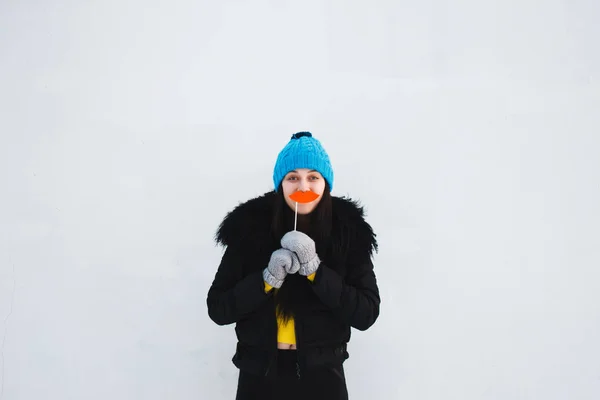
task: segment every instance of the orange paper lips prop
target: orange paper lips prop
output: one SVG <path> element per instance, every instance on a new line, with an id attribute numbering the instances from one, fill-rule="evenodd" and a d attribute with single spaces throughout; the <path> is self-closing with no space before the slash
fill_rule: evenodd
<path id="1" fill-rule="evenodd" d="M 304 192 L 300 191 L 297 191 L 290 195 L 289 198 L 299 203 L 309 203 L 315 200 L 319 197 L 319 195 L 311 191 Z"/>

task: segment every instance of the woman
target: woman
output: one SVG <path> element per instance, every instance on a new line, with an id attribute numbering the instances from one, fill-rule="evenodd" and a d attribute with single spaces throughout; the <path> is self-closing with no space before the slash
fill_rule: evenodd
<path id="1" fill-rule="evenodd" d="M 334 177 L 329 157 L 319 141 L 308 132 L 295 133 L 278 155 L 273 175 L 275 190 L 239 205 L 226 215 L 216 234 L 216 241 L 226 248 L 207 297 L 208 314 L 219 325 L 236 323 L 237 347 L 232 362 L 240 369 L 236 399 L 326 399 L 331 400 L 348 398 L 343 362 L 349 357 L 346 346 L 350 339 L 351 327 L 364 331 L 373 325 L 379 315 L 380 297 L 371 257 L 377 246 L 375 234 L 364 218 L 363 209 L 349 199 L 331 196 Z"/>

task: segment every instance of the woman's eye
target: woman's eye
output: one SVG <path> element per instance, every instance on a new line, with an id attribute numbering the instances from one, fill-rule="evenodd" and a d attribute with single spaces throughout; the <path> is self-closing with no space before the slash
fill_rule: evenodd
<path id="1" fill-rule="evenodd" d="M 286 180 L 291 181 L 295 181 L 300 179 L 296 176 L 289 176 L 291 177 L 287 177 Z M 319 177 L 317 176 L 309 176 L 308 179 L 314 181 L 319 180 Z"/>

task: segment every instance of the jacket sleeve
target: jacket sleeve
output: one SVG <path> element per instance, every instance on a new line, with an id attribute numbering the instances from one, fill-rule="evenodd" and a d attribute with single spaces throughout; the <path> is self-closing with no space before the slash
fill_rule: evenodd
<path id="1" fill-rule="evenodd" d="M 262 274 L 262 270 L 243 276 L 242 257 L 228 246 L 226 249 L 208 293 L 207 298 L 208 315 L 217 325 L 225 325 L 235 323 L 246 315 L 253 312 L 269 298 L 271 293 L 266 293 Z"/>
<path id="2" fill-rule="evenodd" d="M 321 263 L 313 283 L 313 290 L 323 303 L 329 307 L 342 321 L 361 331 L 366 330 L 373 325 L 379 316 L 380 308 L 380 296 L 372 261 L 370 259 L 356 266 L 350 271 L 347 278 L 343 279 L 337 272 Z"/>

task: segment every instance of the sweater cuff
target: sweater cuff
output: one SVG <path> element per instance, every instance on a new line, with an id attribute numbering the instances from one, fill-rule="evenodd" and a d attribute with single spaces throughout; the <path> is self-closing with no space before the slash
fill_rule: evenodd
<path id="1" fill-rule="evenodd" d="M 264 285 L 264 289 L 265 293 L 271 292 L 270 291 L 274 288 L 270 285 L 269 285 L 265 280 Z"/>

